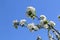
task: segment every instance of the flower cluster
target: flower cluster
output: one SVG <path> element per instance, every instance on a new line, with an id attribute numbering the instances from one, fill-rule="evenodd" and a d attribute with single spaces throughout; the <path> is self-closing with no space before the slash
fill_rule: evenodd
<path id="1" fill-rule="evenodd" d="M 49 28 L 48 24 L 53 27 L 54 25 L 55 27 L 55 23 L 52 21 L 48 21 L 45 15 L 40 15 L 40 25 L 44 27 L 45 28 Z M 30 6 L 28 7 L 27 8 L 26 15 L 31 18 L 34 19 L 36 16 L 36 11 L 34 7 Z"/>
<path id="2" fill-rule="evenodd" d="M 20 20 L 20 22 L 16 20 L 13 21 L 13 24 L 15 28 L 18 28 L 19 25 L 24 26 L 24 24 L 27 22 L 25 21 L 27 20 L 24 19 Z"/>
<path id="3" fill-rule="evenodd" d="M 53 38 L 51 34 L 50 35 L 50 30 L 55 34 L 58 39 L 59 40 L 60 40 L 60 34 L 55 28 L 54 30 L 55 22 L 53 21 L 48 20 L 46 16 L 44 15 L 40 15 L 40 17 L 37 17 L 36 15 L 36 11 L 34 7 L 30 6 L 28 7 L 27 8 L 26 13 L 27 17 L 29 17 L 33 19 L 37 18 L 40 22 L 39 24 L 35 25 L 34 23 L 30 23 L 28 24 L 25 19 L 19 20 L 21 21 L 14 20 L 13 23 L 14 26 L 17 30 L 18 26 L 23 26 L 21 27 L 26 26 L 27 26 L 28 29 L 32 32 L 36 31 L 42 28 L 48 29 L 48 32 L 49 40 L 55 40 L 54 36 Z M 40 36 L 39 37 L 38 35 L 37 40 L 42 40 Z M 59 21 L 60 19 L 60 14 L 58 17 Z"/>
<path id="4" fill-rule="evenodd" d="M 53 27 L 55 26 L 55 23 L 53 21 L 48 21 L 45 15 L 42 15 L 40 16 L 40 25 L 42 25 L 42 27 L 47 28 L 48 29 L 49 28 L 49 25 Z M 50 24 L 48 25 L 48 24 Z"/>

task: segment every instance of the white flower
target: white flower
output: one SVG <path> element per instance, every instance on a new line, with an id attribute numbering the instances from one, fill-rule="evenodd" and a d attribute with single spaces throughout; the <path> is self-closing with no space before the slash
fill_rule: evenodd
<path id="1" fill-rule="evenodd" d="M 40 15 L 40 19 L 42 20 L 46 20 L 46 16 L 44 15 Z"/>
<path id="2" fill-rule="evenodd" d="M 34 19 L 36 14 L 36 11 L 34 7 L 30 6 L 28 7 L 27 8 L 26 15 L 31 18 Z"/>
<path id="3" fill-rule="evenodd" d="M 31 24 L 28 24 L 27 28 L 28 26 L 28 28 L 31 32 L 34 31 L 34 23 L 29 23 Z"/>
<path id="4" fill-rule="evenodd" d="M 25 24 L 26 22 L 25 18 L 24 20 L 23 18 L 21 21 L 20 19 L 20 24 L 21 26 Z"/>
<path id="5" fill-rule="evenodd" d="M 53 27 L 54 25 L 55 27 L 55 22 L 51 21 L 50 20 L 48 24 Z"/>
<path id="6" fill-rule="evenodd" d="M 40 20 L 40 25 L 43 25 L 48 24 L 48 20 Z"/>
<path id="7" fill-rule="evenodd" d="M 14 27 L 17 28 L 18 28 L 19 22 L 16 20 L 14 20 L 13 23 Z"/>
<path id="8" fill-rule="evenodd" d="M 40 25 L 45 28 L 48 28 L 48 24 L 47 26 L 48 23 L 48 20 L 40 20 Z"/>
<path id="9" fill-rule="evenodd" d="M 34 23 L 29 23 L 31 24 L 27 24 L 29 25 L 27 26 L 30 31 L 32 32 L 36 30 L 38 30 L 37 26 L 34 25 Z"/>
<path id="10" fill-rule="evenodd" d="M 34 23 L 30 23 L 30 25 L 29 23 L 27 27 L 29 28 L 29 29 L 33 27 L 34 27 Z"/>

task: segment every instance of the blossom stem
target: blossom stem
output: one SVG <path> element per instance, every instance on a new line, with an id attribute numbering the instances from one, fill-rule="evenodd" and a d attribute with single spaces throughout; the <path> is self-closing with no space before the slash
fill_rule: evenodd
<path id="1" fill-rule="evenodd" d="M 59 34 L 58 30 L 56 30 L 53 26 L 52 29 L 53 33 L 54 31 L 60 35 L 60 32 Z"/>
<path id="2" fill-rule="evenodd" d="M 39 20 L 41 19 L 37 16 L 34 16 Z"/>
<path id="3" fill-rule="evenodd" d="M 56 29 L 52 27 L 52 30 L 54 34 L 55 34 L 57 39 L 60 40 L 60 33 L 59 33 L 57 29 L 56 31 Z"/>

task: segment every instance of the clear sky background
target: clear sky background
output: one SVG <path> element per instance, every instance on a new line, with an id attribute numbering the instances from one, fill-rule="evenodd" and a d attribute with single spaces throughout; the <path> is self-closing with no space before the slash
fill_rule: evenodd
<path id="1" fill-rule="evenodd" d="M 59 22 L 57 17 L 60 13 L 60 0 L 0 0 L 0 40 L 36 40 L 36 38 L 39 34 L 41 36 L 43 40 L 48 40 L 47 30 L 43 29 L 37 31 L 32 33 L 33 32 L 31 32 L 26 28 L 19 27 L 17 30 L 14 28 L 12 24 L 13 24 L 13 20 L 17 19 L 19 21 L 22 19 L 26 19 L 28 23 L 32 23 L 33 22 L 37 24 L 40 22 L 36 19 L 34 20 L 33 20 L 30 18 L 26 17 L 25 12 L 26 12 L 26 8 L 29 6 L 32 6 L 36 8 L 36 14 L 38 17 L 42 14 L 46 15 L 47 17 L 47 19 L 52 20 L 56 23 L 55 29 L 59 30 L 60 32 L 60 20 Z"/>

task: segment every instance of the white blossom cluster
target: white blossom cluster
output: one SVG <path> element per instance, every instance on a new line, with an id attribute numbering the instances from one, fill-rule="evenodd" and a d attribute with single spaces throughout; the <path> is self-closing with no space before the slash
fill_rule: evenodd
<path id="1" fill-rule="evenodd" d="M 26 22 L 25 18 L 24 20 L 23 18 L 21 21 L 20 19 L 20 23 L 18 20 L 14 20 L 13 23 L 14 27 L 17 28 L 18 28 L 19 25 L 24 26 L 24 25 Z"/>
<path id="2" fill-rule="evenodd" d="M 47 20 L 45 15 L 41 15 L 40 18 L 40 25 L 45 28 L 47 28 L 45 29 L 49 28 L 48 24 L 52 26 L 55 26 L 55 23 L 52 21 L 47 22 L 49 21 Z M 21 21 L 19 22 L 16 20 L 13 21 L 15 27 L 16 29 L 18 25 L 24 26 L 26 24 L 26 20 L 25 19 L 21 19 L 23 20 L 19 20 Z M 31 24 L 26 25 L 30 31 L 35 31 L 39 29 L 38 26 L 37 26 L 33 23 L 29 23 Z"/>
<path id="3" fill-rule="evenodd" d="M 45 28 L 49 28 L 48 24 L 51 26 L 55 26 L 55 23 L 52 21 L 48 21 L 45 15 L 40 15 L 40 25 Z M 31 18 L 34 19 L 36 16 L 36 11 L 34 7 L 30 6 L 26 8 L 28 9 L 27 10 L 26 13 L 27 11 L 26 15 Z"/>
<path id="4" fill-rule="evenodd" d="M 56 25 L 54 21 L 52 21 L 48 20 L 46 16 L 44 15 L 40 15 L 40 17 L 37 17 L 36 14 L 36 9 L 34 7 L 30 6 L 28 8 L 27 6 L 26 14 L 27 16 L 33 19 L 37 18 L 38 20 L 39 18 L 40 23 L 37 25 L 33 24 L 35 23 L 29 23 L 28 25 L 25 19 L 19 20 L 21 21 L 14 20 L 13 23 L 14 27 L 17 28 L 18 28 L 19 25 L 23 27 L 23 26 L 27 26 L 28 29 L 32 32 L 39 30 L 40 28 L 44 28 L 49 30 L 50 31 L 51 29 L 56 36 L 57 36 L 58 40 L 60 40 L 60 33 L 59 33 L 55 30 L 52 28 Z M 49 32 L 48 31 L 49 34 L 48 33 L 49 39 L 50 40 L 55 40 Z M 38 35 L 37 40 L 42 40 L 40 36 L 39 37 Z M 59 21 L 60 19 L 60 14 L 58 17 Z"/>
<path id="5" fill-rule="evenodd" d="M 48 24 L 53 27 L 55 26 L 55 23 L 52 21 L 48 21 L 45 15 L 41 15 L 40 18 L 40 25 L 41 23 L 42 27 L 47 28 L 49 28 Z"/>

